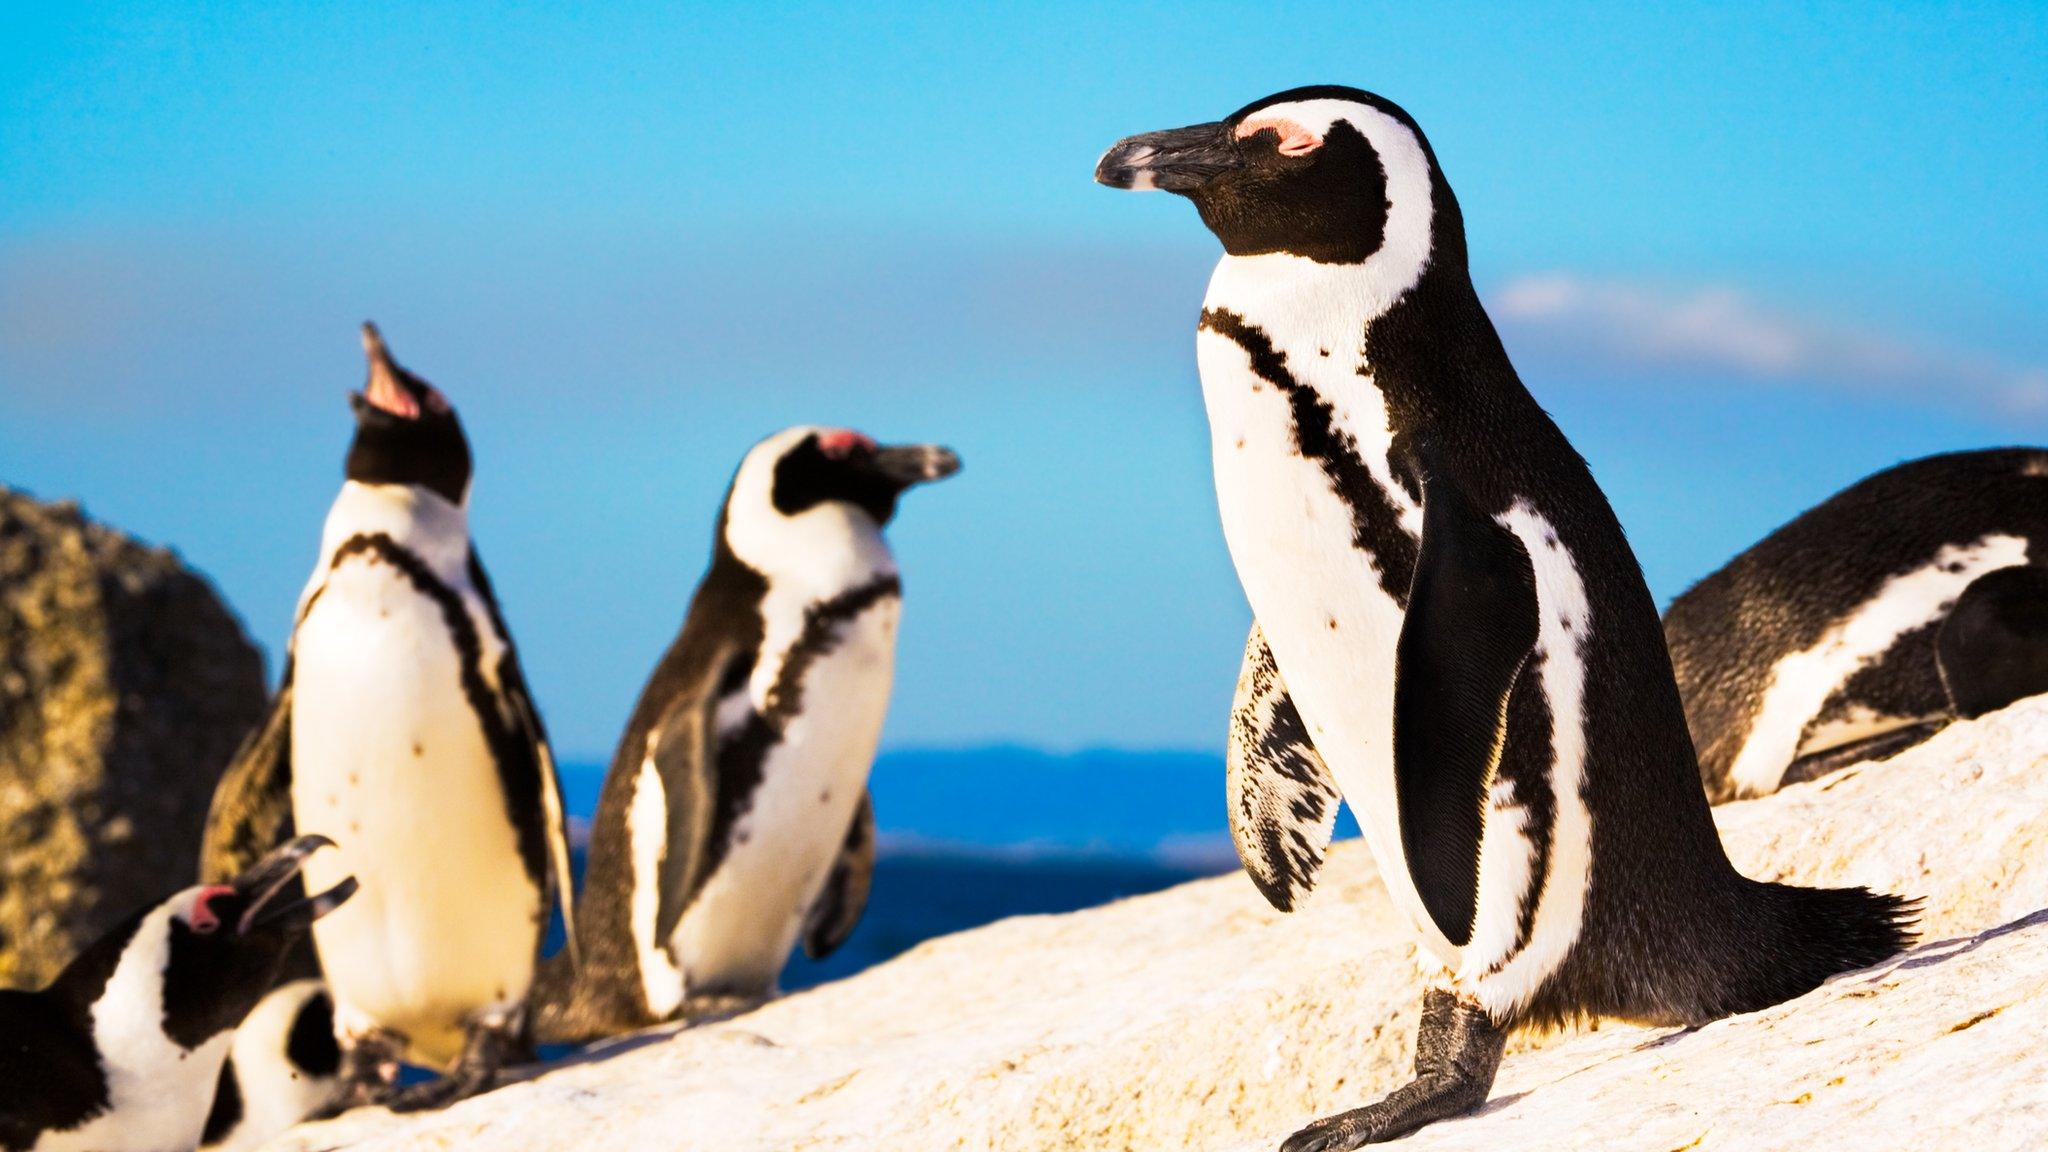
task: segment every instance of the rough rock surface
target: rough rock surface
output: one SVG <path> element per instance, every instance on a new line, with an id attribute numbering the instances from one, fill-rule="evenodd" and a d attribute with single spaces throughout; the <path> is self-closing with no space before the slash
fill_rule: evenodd
<path id="1" fill-rule="evenodd" d="M 1223 877 L 1073 915 L 1016 919 L 929 943 L 886 965 L 722 1023 L 636 1039 L 435 1115 L 400 1119 L 370 1111 L 288 1133 L 278 1148 L 805 1150 L 1267 1149 L 1309 1117 L 1369 1100 L 1404 1077 L 1419 994 L 1409 945 L 1360 845 L 1336 850 L 1318 893 L 1291 917 L 1270 911 L 1242 876 Z M 1750 874 L 1825 884 L 1861 883 L 1924 897 L 1923 945 L 1899 960 L 1836 979 L 1803 999 L 1686 1033 L 1621 1027 L 1516 1041 L 1484 1113 L 1424 1130 L 1404 1148 L 2048 1148 L 2048 914 L 2048 697 L 1949 730 L 1912 752 L 1717 811 L 1731 854 Z"/>
<path id="2" fill-rule="evenodd" d="M 262 658 L 210 586 L 168 551 L 144 545 L 85 518 L 73 503 L 43 503 L 0 486 L 0 987 L 40 986 L 83 945 L 131 910 L 191 881 L 202 823 L 214 782 L 265 703 Z"/>

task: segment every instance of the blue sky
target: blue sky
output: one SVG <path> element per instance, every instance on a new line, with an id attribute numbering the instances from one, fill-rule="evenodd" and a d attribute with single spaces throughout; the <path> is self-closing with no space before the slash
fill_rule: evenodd
<path id="1" fill-rule="evenodd" d="M 1182 201 L 1108 193 L 1089 182 L 1095 156 L 1121 134 L 1212 119 L 1273 90 L 1310 82 L 1356 83 L 1402 102 L 1424 125 L 1465 207 L 1476 276 L 1525 378 L 1593 464 L 1665 599 L 1785 518 L 1866 472 L 1927 451 L 2048 438 L 2048 18 L 2035 5 L 1532 8 L 1430 4 L 858 7 L 609 5 L 588 13 L 438 4 L 431 16 L 360 7 L 194 4 L 0 11 L 0 482 L 59 497 L 183 554 L 215 579 L 276 659 L 350 430 L 342 395 L 362 378 L 353 325 L 377 318 L 400 357 L 457 402 L 479 454 L 475 525 L 556 738 L 571 758 L 603 757 L 702 571 L 718 495 L 746 445 L 790 422 L 833 422 L 958 447 L 966 472 L 909 500 L 894 532 L 909 591 L 890 745 L 1217 746 L 1247 615 L 1216 526 L 1192 356 L 1192 321 L 1216 247 Z"/>

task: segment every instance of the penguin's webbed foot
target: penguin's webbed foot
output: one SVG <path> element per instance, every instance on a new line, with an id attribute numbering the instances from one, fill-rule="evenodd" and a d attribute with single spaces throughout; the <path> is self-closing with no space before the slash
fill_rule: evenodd
<path id="1" fill-rule="evenodd" d="M 385 1103 L 393 1093 L 402 1055 L 407 1045 L 405 1037 L 388 1030 L 378 1030 L 359 1036 L 341 1039 L 342 1052 L 335 1089 L 323 1105 L 307 1117 L 308 1121 L 330 1119 L 355 1108 Z"/>
<path id="2" fill-rule="evenodd" d="M 447 1075 L 433 1081 L 404 1088 L 392 1094 L 385 1103 L 393 1112 L 402 1113 L 437 1109 L 492 1089 L 519 1037 L 520 1030 L 515 1021 L 496 1020 L 470 1024 L 462 1055 Z"/>
<path id="3" fill-rule="evenodd" d="M 1402 1137 L 1438 1120 L 1464 1114 L 1483 1104 L 1492 1086 L 1504 1050 L 1506 1031 L 1496 1025 L 1480 1005 L 1462 1001 L 1449 991 L 1433 989 L 1426 993 L 1415 1061 L 1416 1078 L 1377 1103 L 1320 1119 L 1293 1134 L 1281 1146 L 1280 1152 L 1340 1152 Z"/>

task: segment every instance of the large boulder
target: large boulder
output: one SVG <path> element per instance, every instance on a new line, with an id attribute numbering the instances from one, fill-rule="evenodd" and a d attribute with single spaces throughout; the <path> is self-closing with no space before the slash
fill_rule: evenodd
<path id="1" fill-rule="evenodd" d="M 262 658 L 210 585 L 166 550 L 145 545 L 86 518 L 72 502 L 45 503 L 0 486 L 0 987 L 35 987 L 52 977 L 77 950 L 135 908 L 191 881 L 211 789 L 241 738 L 257 722 L 266 701 Z"/>
<path id="2" fill-rule="evenodd" d="M 1412 944 L 1359 844 L 1334 850 L 1318 892 L 1294 915 L 1274 913 L 1241 875 L 1226 876 L 1072 915 L 1018 918 L 924 944 L 892 962 L 721 1023 L 636 1038 L 436 1115 L 402 1118 L 366 1111 L 286 1135 L 279 1149 L 539 1150 L 596 1147 L 708 1150 L 1242 1150 L 1268 1149 L 1310 1117 L 1371 1100 L 1406 1077 L 1419 994 Z M 2048 713 L 2047 696 L 1951 729 L 1906 754 L 1716 810 L 1731 856 L 1751 875 L 1821 884 L 1862 884 L 1924 898 L 1921 947 L 1871 970 L 1840 976 L 1805 998 L 1688 1032 L 1607 1024 L 1593 1031 L 1516 1040 L 1483 1114 L 1426 1129 L 1403 1148 L 2048 1148 L 2048 921 Z"/>

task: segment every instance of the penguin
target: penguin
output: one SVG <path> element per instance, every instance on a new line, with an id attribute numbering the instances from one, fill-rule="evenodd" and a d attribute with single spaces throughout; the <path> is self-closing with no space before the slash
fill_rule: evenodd
<path id="1" fill-rule="evenodd" d="M 357 886 L 348 877 L 312 898 L 299 897 L 290 882 L 314 852 L 333 843 L 315 835 L 295 838 L 262 858 L 228 884 L 194 886 L 131 916 L 88 947 L 40 991 L 0 991 L 0 1150 L 7 1152 L 156 1152 L 197 1146 L 235 1029 L 267 993 L 288 949 L 315 922 L 346 903 Z"/>
<path id="2" fill-rule="evenodd" d="M 310 884 L 345 870 L 362 880 L 362 897 L 312 933 L 319 966 L 327 981 L 342 1058 L 335 1096 L 326 1111 L 379 1102 L 402 1111 L 438 1106 L 491 1087 L 506 1060 L 525 1046 L 524 1007 L 554 899 L 571 921 L 565 825 L 553 758 L 508 630 L 467 527 L 472 458 L 460 422 L 443 393 L 395 363 L 374 325 L 364 325 L 368 385 L 350 399 L 357 419 L 343 486 L 327 517 L 317 562 L 299 602 L 282 681 L 267 717 L 245 743 L 216 792 L 203 849 L 203 874 L 219 872 L 276 837 L 302 831 L 333 835 L 345 847 L 307 869 Z M 394 1080 L 401 1061 L 442 1069 L 444 1078 L 399 1090 Z"/>
<path id="3" fill-rule="evenodd" d="M 1927 738 L 1957 718 L 1971 718 L 2048 689 L 2048 450 L 2015 447 L 1937 455 L 1904 463 L 1859 481 L 1782 526 L 1676 598 L 1664 615 L 1664 629 L 1707 791 L 1715 802 L 1759 795 L 1858 761 L 1888 757 Z"/>
<path id="4" fill-rule="evenodd" d="M 202 1152 L 243 1152 L 261 1145 L 319 1110 L 334 1096 L 341 1054 L 334 1035 L 332 1002 L 321 980 L 299 979 L 279 985 L 253 1009 L 236 1032 L 223 1067 L 199 1147 Z"/>
<path id="5" fill-rule="evenodd" d="M 958 456 L 937 445 L 883 446 L 855 431 L 804 426 L 771 435 L 747 452 L 725 496 L 709 565 L 676 637 L 643 689 L 610 765 L 593 823 L 580 916 L 581 980 L 569 981 L 558 966 L 537 998 L 541 1040 L 577 1043 L 677 1017 L 687 1008 L 744 1004 L 770 996 L 799 936 L 808 955 L 822 958 L 846 939 L 864 909 L 873 861 L 874 819 L 866 785 L 890 696 L 901 594 L 898 566 L 882 534 L 906 489 L 955 474 Z"/>
<path id="6" fill-rule="evenodd" d="M 1580 456 L 1520 382 L 1471 283 L 1460 208 L 1421 128 L 1394 103 L 1348 86 L 1283 91 L 1211 123 L 1129 137 L 1106 151 L 1095 177 L 1112 188 L 1166 190 L 1190 199 L 1225 249 L 1202 304 L 1196 346 L 1224 538 L 1254 614 L 1231 718 L 1226 760 L 1232 834 L 1249 875 L 1276 908 L 1293 908 L 1312 886 L 1340 799 L 1352 805 L 1390 896 L 1413 924 L 1428 969 L 1413 1080 L 1379 1102 L 1316 1121 L 1284 1141 L 1284 1152 L 1321 1152 L 1391 1139 L 1484 1102 L 1511 1029 L 1607 1017 L 1686 1026 L 1776 1003 L 1901 950 L 1908 942 L 1909 902 L 1861 889 L 1818 890 L 1751 881 L 1730 865 L 1711 820 L 1654 603 L 1616 517 Z"/>

